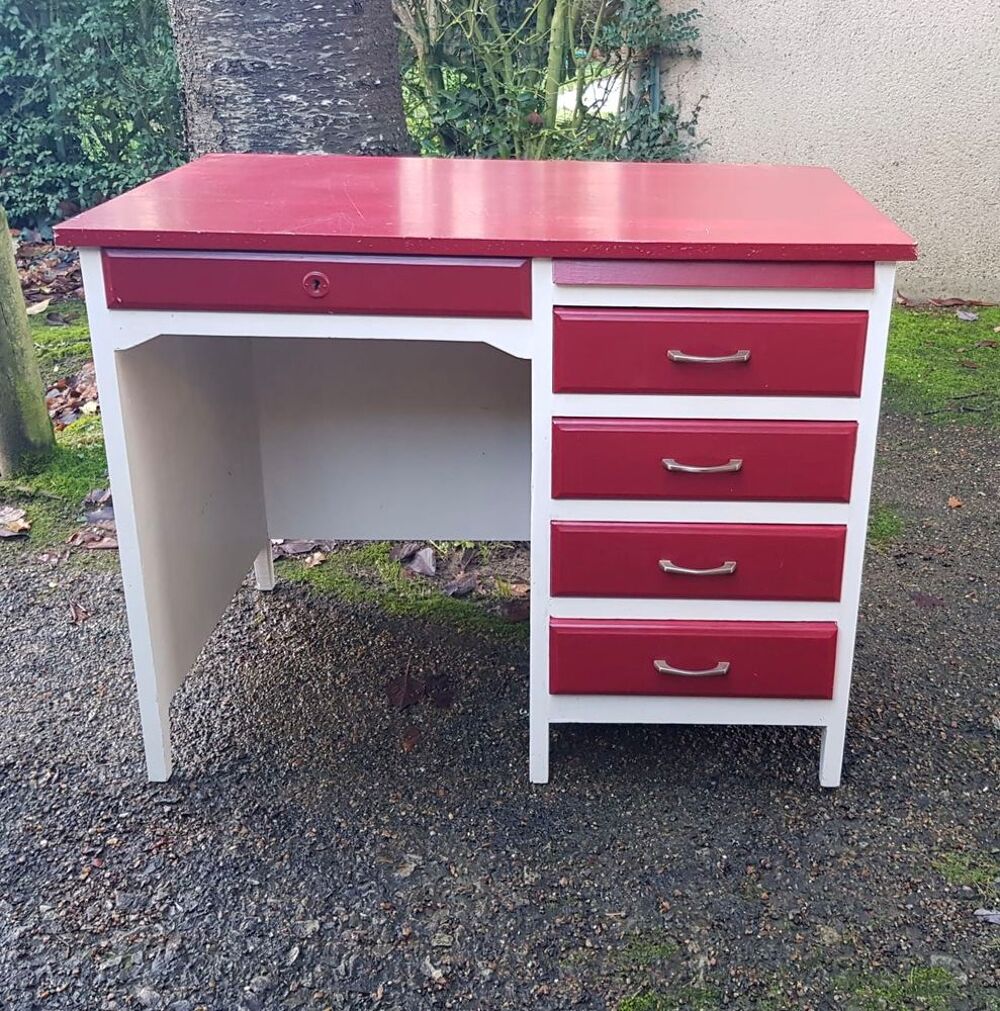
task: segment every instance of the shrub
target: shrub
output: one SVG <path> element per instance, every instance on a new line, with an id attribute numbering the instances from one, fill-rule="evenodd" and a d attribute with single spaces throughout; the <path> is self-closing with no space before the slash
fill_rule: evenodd
<path id="1" fill-rule="evenodd" d="M 39 221 L 73 209 L 72 205 L 87 206 L 124 190 L 182 162 L 182 134 L 177 73 L 168 21 L 162 0 L 0 0 L 0 201 L 17 224 Z"/>

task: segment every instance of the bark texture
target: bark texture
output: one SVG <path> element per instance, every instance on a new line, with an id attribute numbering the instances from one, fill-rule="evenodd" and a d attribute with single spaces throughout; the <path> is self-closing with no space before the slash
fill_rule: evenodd
<path id="1" fill-rule="evenodd" d="M 54 437 L 30 332 L 5 213 L 0 207 L 0 478 L 6 478 L 18 472 L 29 457 L 36 457 L 48 454 L 54 446 Z"/>
<path id="2" fill-rule="evenodd" d="M 183 88 L 188 141 L 195 154 L 220 151 L 265 152 L 408 153 L 411 149 L 403 115 L 399 66 L 399 40 L 389 0 L 168 0 Z"/>

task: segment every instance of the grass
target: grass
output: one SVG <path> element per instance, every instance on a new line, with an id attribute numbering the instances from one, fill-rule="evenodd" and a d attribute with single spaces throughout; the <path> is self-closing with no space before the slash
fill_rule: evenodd
<path id="1" fill-rule="evenodd" d="M 1000 326 L 1000 307 L 976 309 L 979 319 L 970 323 L 960 320 L 953 309 L 925 309 L 897 308 L 892 315 L 886 364 L 886 400 L 905 413 L 920 413 L 943 419 L 959 418 L 1000 423 L 1000 333 L 994 332 L 994 327 Z"/>
<path id="2" fill-rule="evenodd" d="M 717 989 L 710 987 L 689 985 L 654 991 L 649 991 L 623 998 L 618 1004 L 617 1011 L 712 1011 L 721 1006 L 721 999 Z"/>
<path id="3" fill-rule="evenodd" d="M 50 307 L 49 312 L 56 312 L 68 321 L 66 325 L 52 326 L 46 320 L 47 313 L 29 317 L 30 328 L 43 381 L 48 383 L 77 371 L 91 356 L 91 347 L 84 302 L 77 300 L 58 303 Z"/>
<path id="4" fill-rule="evenodd" d="M 842 981 L 838 989 L 850 997 L 848 1007 L 855 1011 L 948 1011 L 960 995 L 957 979 L 946 969 L 938 967 L 915 967 L 908 974 L 888 975 L 858 975 Z"/>
<path id="5" fill-rule="evenodd" d="M 670 960 L 678 956 L 681 951 L 680 947 L 672 940 L 653 934 L 635 934 L 629 938 L 619 956 L 619 960 L 631 967 L 650 967 Z"/>
<path id="6" fill-rule="evenodd" d="M 904 524 L 902 519 L 896 511 L 889 506 L 880 504 L 872 505 L 869 516 L 868 527 L 868 542 L 871 547 L 877 550 L 885 550 L 898 540 L 902 533 Z"/>
<path id="7" fill-rule="evenodd" d="M 390 615 L 421 618 L 448 623 L 469 630 L 484 632 L 500 638 L 527 640 L 527 623 L 510 623 L 485 610 L 480 602 L 446 596 L 435 587 L 419 578 L 407 578 L 401 565 L 390 558 L 391 545 L 387 542 L 371 542 L 359 547 L 333 551 L 322 564 L 310 568 L 297 559 L 287 559 L 278 563 L 280 575 L 293 581 L 306 584 L 321 592 L 329 593 L 346 602 L 375 604 Z"/>
<path id="8" fill-rule="evenodd" d="M 980 893 L 984 898 L 995 899 L 1000 895 L 1000 860 L 985 851 L 956 851 L 942 854 L 932 865 L 950 885 L 970 887 Z"/>

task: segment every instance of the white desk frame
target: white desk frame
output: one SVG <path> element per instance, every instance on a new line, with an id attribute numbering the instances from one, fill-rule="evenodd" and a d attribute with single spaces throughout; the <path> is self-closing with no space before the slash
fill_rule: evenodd
<path id="1" fill-rule="evenodd" d="M 840 782 L 876 432 L 895 264 L 877 263 L 875 291 L 585 287 L 553 285 L 550 260 L 533 260 L 531 320 L 231 312 L 109 310 L 105 305 L 100 252 L 87 248 L 82 260 L 117 524 L 148 775 L 159 782 L 171 774 L 170 701 L 252 564 L 262 591 L 275 585 L 269 539 L 282 537 L 348 539 L 531 539 L 530 779 L 547 782 L 550 725 L 566 722 L 790 725 L 822 727 L 820 782 L 829 787 Z M 552 394 L 552 308 L 556 305 L 864 310 L 870 313 L 860 398 Z M 850 503 L 571 501 L 550 498 L 552 416 L 854 420 L 859 424 Z M 549 527 L 552 520 L 847 523 L 843 594 L 837 603 L 553 598 L 549 595 Z M 723 699 L 549 694 L 548 625 L 550 617 L 656 618 L 837 621 L 839 627 L 834 695 L 831 700 Z M 453 393 L 445 410 L 428 409 L 445 389 Z M 318 337 L 335 346 L 329 356 L 314 342 Z M 379 383 L 357 386 L 363 376 L 379 376 Z M 381 424 L 388 410 L 396 424 Z"/>

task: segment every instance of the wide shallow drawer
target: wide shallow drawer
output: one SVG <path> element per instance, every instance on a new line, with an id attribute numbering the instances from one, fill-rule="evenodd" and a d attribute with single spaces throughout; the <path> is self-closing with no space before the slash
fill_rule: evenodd
<path id="1" fill-rule="evenodd" d="M 551 530 L 551 594 L 565 596 L 837 601 L 840 597 L 846 527 L 834 525 L 774 525 L 582 522 L 553 522 Z"/>
<path id="2" fill-rule="evenodd" d="M 554 392 L 836 396 L 860 395 L 868 313 L 857 311 L 801 311 L 575 308 L 558 307 L 554 312 Z"/>
<path id="3" fill-rule="evenodd" d="M 550 691 L 554 694 L 613 694 L 830 699 L 833 691 L 837 630 L 833 622 L 720 622 L 551 619 L 550 624 Z"/>
<path id="4" fill-rule="evenodd" d="M 744 500 L 849 502 L 857 427 L 855 422 L 751 421 L 573 418 L 557 418 L 553 420 L 552 467 L 552 496 L 561 498 Z"/>
<path id="5" fill-rule="evenodd" d="M 180 252 L 136 250 L 104 250 L 103 257 L 107 303 L 110 308 L 317 313 L 336 313 L 531 318 L 531 279 L 529 259 L 307 255 L 303 254 Z"/>

